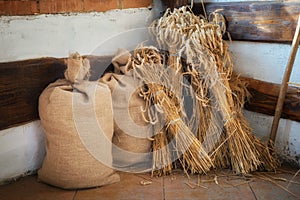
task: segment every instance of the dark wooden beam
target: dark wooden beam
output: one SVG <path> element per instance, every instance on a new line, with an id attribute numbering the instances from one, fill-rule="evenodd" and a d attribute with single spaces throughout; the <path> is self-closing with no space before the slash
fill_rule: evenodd
<path id="1" fill-rule="evenodd" d="M 171 8 L 172 11 L 174 8 L 178 8 L 182 6 L 188 5 L 188 0 L 163 0 L 163 1 L 166 5 L 167 7 Z"/>
<path id="2" fill-rule="evenodd" d="M 47 58 L 43 58 L 41 59 L 37 59 L 13 62 L 5 63 L 0 63 L 0 129 L 4 129 L 14 125 L 38 119 L 38 98 L 40 94 L 47 85 L 59 78 L 63 78 L 63 73 L 65 69 L 65 64 L 63 59 Z"/>
<path id="3" fill-rule="evenodd" d="M 205 6 L 207 14 L 208 14 L 217 10 L 226 17 L 227 25 L 227 30 L 230 34 L 233 40 L 261 41 L 270 42 L 281 42 L 286 43 L 292 41 L 300 11 L 300 1 L 290 1 L 286 2 L 272 1 L 260 1 L 258 2 L 238 2 L 216 3 L 206 3 Z M 203 14 L 203 11 L 201 3 L 196 3 L 193 9 L 195 14 Z"/>
<path id="4" fill-rule="evenodd" d="M 64 72 L 66 68 L 65 59 L 49 58 L 41 58 L 39 59 L 35 59 L 4 63 L 0 63 L 0 130 L 35 120 L 39 118 L 38 111 L 38 99 L 40 94 L 47 86 L 49 84 L 60 78 L 64 78 Z M 110 70 L 111 57 L 104 57 L 88 56 L 91 64 L 91 69 L 92 75 L 91 80 L 95 80 L 99 78 L 98 75 L 103 73 L 105 69 Z"/>
<path id="5" fill-rule="evenodd" d="M 0 130 L 15 126 L 35 120 L 39 119 L 38 112 L 38 98 L 42 91 L 52 82 L 53 82 L 59 78 L 63 78 L 63 74 L 66 68 L 66 65 L 64 59 L 51 58 L 41 58 L 30 60 L 4 63 L 0 63 Z M 251 111 L 272 115 L 273 115 L 279 91 L 279 85 L 248 78 L 242 78 L 249 82 L 248 88 L 252 96 L 251 101 L 246 103 L 245 108 Z M 283 110 L 282 117 L 300 122 L 300 89 L 295 87 L 289 87 Z M 110 56 L 104 57 L 89 56 L 92 75 L 91 80 L 97 80 L 101 74 L 112 69 Z"/>
<path id="6" fill-rule="evenodd" d="M 249 102 L 245 103 L 245 108 L 248 110 L 273 116 L 275 112 L 275 109 L 280 89 L 280 84 L 276 84 L 258 80 L 243 77 L 244 80 L 248 82 L 248 89 L 252 96 Z M 287 92 L 285 100 L 281 117 L 284 118 L 289 119 L 300 122 L 300 88 L 296 87 L 289 86 Z"/>

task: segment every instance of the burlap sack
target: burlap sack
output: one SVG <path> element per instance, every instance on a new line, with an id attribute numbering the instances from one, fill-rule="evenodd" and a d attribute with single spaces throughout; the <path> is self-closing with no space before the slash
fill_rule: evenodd
<path id="1" fill-rule="evenodd" d="M 112 93 L 113 105 L 114 121 L 113 152 L 113 163 L 115 168 L 131 172 L 141 172 L 151 169 L 152 162 L 152 158 L 150 154 L 152 142 L 147 138 L 151 137 L 149 128 L 151 127 L 148 122 L 146 122 L 142 114 L 142 109 L 145 108 L 145 102 L 139 95 L 139 84 L 134 79 L 129 69 L 131 65 L 131 56 L 129 52 L 120 48 L 116 55 L 112 60 L 114 67 L 114 73 L 107 73 L 99 80 L 108 85 Z"/>
<path id="2" fill-rule="evenodd" d="M 68 68 L 65 74 L 66 79 L 58 80 L 47 87 L 40 96 L 39 101 L 39 113 L 43 129 L 46 135 L 46 156 L 43 162 L 42 168 L 38 171 L 39 180 L 65 189 L 86 188 L 100 186 L 116 182 L 120 180 L 119 176 L 108 166 L 112 166 L 111 143 L 113 132 L 113 122 L 111 93 L 108 87 L 104 84 L 97 82 L 91 82 L 82 79 L 87 79 L 89 66 L 88 60 L 82 60 L 81 56 L 76 55 L 68 59 Z M 74 69 L 78 71 L 71 71 Z"/>

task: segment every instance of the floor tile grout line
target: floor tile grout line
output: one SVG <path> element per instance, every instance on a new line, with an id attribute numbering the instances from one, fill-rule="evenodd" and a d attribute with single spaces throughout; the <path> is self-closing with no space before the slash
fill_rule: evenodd
<path id="1" fill-rule="evenodd" d="M 165 191 L 165 176 L 163 176 L 163 200 L 166 200 Z"/>
<path id="2" fill-rule="evenodd" d="M 252 192 L 255 198 L 255 200 L 258 200 L 256 195 L 252 187 L 251 186 L 251 185 L 248 181 L 248 184 L 250 188 L 250 189 Z"/>
<path id="3" fill-rule="evenodd" d="M 73 200 L 75 200 L 77 193 L 78 190 L 76 190 L 72 199 Z"/>

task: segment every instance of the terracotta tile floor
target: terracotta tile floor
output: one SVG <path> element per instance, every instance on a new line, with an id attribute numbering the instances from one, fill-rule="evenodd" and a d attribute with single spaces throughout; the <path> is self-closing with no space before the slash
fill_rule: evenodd
<path id="1" fill-rule="evenodd" d="M 38 199 L 43 200 L 69 200 L 124 199 L 128 199 L 132 200 L 137 199 L 168 199 L 172 200 L 177 199 L 233 199 L 251 199 L 255 200 L 268 199 L 276 199 L 280 200 L 291 199 L 297 199 L 298 195 L 300 198 L 300 176 L 293 177 L 297 170 L 285 169 L 280 169 L 275 173 L 256 173 L 250 176 L 237 176 L 233 175 L 227 170 L 218 171 L 212 172 L 207 175 L 192 175 L 188 178 L 182 171 L 175 171 L 173 175 L 157 178 L 153 178 L 148 174 L 136 174 L 120 173 L 121 177 L 121 182 L 106 186 L 92 189 L 74 190 L 64 190 L 41 183 L 37 182 L 37 175 L 24 177 L 17 181 L 7 185 L 0 186 L 0 200 L 34 200 Z M 150 185 L 142 185 L 140 181 L 150 181 Z M 287 192 L 285 189 L 290 179 L 292 179 Z"/>

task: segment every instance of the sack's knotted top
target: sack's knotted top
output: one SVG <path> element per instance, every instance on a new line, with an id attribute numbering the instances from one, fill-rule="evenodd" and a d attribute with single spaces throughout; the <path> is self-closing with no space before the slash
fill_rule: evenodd
<path id="1" fill-rule="evenodd" d="M 119 74 L 127 74 L 131 67 L 132 63 L 131 59 L 131 55 L 129 51 L 125 49 L 121 48 L 119 48 L 116 54 L 112 60 L 112 63 L 114 67 L 114 73 Z"/>
<path id="2" fill-rule="evenodd" d="M 71 54 L 70 55 L 67 61 L 67 68 L 64 74 L 65 78 L 72 83 L 79 83 L 85 80 L 88 80 L 90 76 L 90 64 L 88 59 L 87 58 L 83 58 L 78 52 Z"/>

